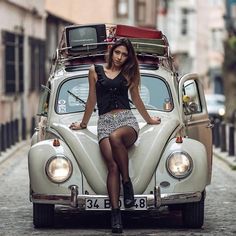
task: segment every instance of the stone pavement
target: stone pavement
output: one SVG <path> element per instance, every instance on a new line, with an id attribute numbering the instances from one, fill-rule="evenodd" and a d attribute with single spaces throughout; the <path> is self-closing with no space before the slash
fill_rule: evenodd
<path id="1" fill-rule="evenodd" d="M 227 164 L 231 169 L 236 170 L 236 156 L 230 156 L 229 157 L 228 152 L 222 152 L 220 148 L 214 148 L 213 146 L 213 152 L 214 156 L 215 156 Z"/>
<path id="2" fill-rule="evenodd" d="M 30 141 L 31 140 L 24 140 L 26 141 L 22 141 L 17 143 L 9 148 L 5 151 L 0 153 L 0 164 L 4 162 L 4 161 L 10 157 L 16 152 L 22 148 L 26 145 L 29 145 Z"/>

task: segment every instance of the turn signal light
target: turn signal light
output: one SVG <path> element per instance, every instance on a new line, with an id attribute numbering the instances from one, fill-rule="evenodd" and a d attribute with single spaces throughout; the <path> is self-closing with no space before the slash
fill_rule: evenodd
<path id="1" fill-rule="evenodd" d="M 60 144 L 59 139 L 54 139 L 53 142 L 53 146 L 56 146 L 54 147 L 59 146 L 60 146 Z"/>
<path id="2" fill-rule="evenodd" d="M 176 136 L 176 143 L 183 143 L 183 141 L 182 136 L 178 136 L 177 138 Z"/>

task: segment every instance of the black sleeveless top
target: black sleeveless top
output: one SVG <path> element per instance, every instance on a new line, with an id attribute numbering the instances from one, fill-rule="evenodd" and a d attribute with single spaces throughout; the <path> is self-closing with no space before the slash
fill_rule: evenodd
<path id="1" fill-rule="evenodd" d="M 130 107 L 128 95 L 128 89 L 129 87 L 127 83 L 128 83 L 124 76 L 120 73 L 113 79 L 109 79 L 106 75 L 104 71 L 104 69 L 102 65 L 95 65 L 95 70 L 97 74 L 98 78 L 96 84 L 96 89 L 97 103 L 99 116 L 115 109 L 131 109 Z"/>

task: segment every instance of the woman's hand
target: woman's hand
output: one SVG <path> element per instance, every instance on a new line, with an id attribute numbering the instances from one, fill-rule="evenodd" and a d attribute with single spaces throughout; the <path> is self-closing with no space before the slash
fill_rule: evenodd
<path id="1" fill-rule="evenodd" d="M 153 125 L 162 123 L 161 122 L 161 118 L 159 117 L 151 117 L 149 121 L 146 123 Z"/>
<path id="2" fill-rule="evenodd" d="M 76 122 L 73 122 L 69 127 L 70 129 L 75 130 L 80 130 L 88 128 L 87 127 L 85 124 Z"/>

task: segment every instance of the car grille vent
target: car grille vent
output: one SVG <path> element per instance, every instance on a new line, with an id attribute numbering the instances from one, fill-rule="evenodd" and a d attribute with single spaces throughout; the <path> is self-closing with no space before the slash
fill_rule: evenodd
<path id="1" fill-rule="evenodd" d="M 82 71 L 90 68 L 91 65 L 81 65 L 77 66 L 66 66 L 65 69 L 66 72 L 69 72 Z"/>
<path id="2" fill-rule="evenodd" d="M 140 69 L 142 69 L 155 70 L 159 69 L 159 66 L 155 64 L 141 64 L 139 65 Z"/>

